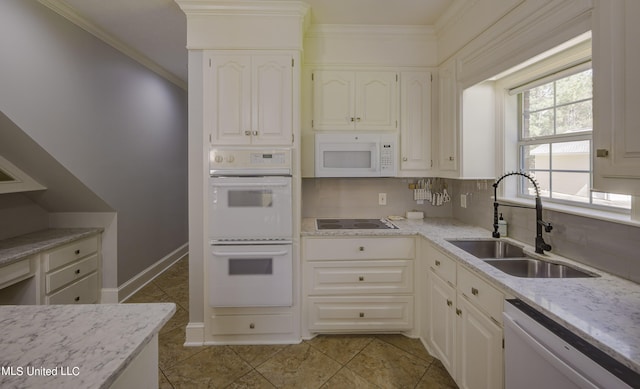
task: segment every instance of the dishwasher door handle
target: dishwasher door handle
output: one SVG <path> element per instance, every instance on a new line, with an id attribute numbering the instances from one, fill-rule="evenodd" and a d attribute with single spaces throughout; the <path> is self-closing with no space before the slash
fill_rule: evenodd
<path id="1" fill-rule="evenodd" d="M 508 326 L 517 333 L 517 335 L 545 359 L 568 378 L 582 388 L 599 389 L 596 385 L 577 371 L 563 360 L 561 359 L 548 349 L 533 336 L 518 324 L 517 320 L 512 317 L 505 312 L 503 315 L 506 320 L 505 326 Z"/>

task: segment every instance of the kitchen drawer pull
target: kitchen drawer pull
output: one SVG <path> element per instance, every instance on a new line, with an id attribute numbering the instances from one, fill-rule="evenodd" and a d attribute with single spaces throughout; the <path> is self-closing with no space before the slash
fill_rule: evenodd
<path id="1" fill-rule="evenodd" d="M 438 260 L 436 260 L 435 263 L 436 266 L 440 266 L 441 264 L 442 263 Z"/>
<path id="2" fill-rule="evenodd" d="M 76 251 L 75 249 L 75 254 L 78 255 L 80 254 L 80 250 L 78 248 Z"/>
<path id="3" fill-rule="evenodd" d="M 364 276 L 359 276 L 359 281 L 364 281 Z"/>
<path id="4" fill-rule="evenodd" d="M 364 318 L 365 315 L 364 312 L 360 312 L 359 315 L 360 318 Z"/>
<path id="5" fill-rule="evenodd" d="M 250 323 L 249 328 L 251 329 L 255 329 L 255 324 L 254 323 Z"/>
<path id="6" fill-rule="evenodd" d="M 251 131 L 246 131 L 244 132 L 246 136 L 250 136 L 251 135 Z"/>
<path id="7" fill-rule="evenodd" d="M 359 248 L 359 252 L 360 250 L 361 252 L 365 250 L 364 246 L 360 246 Z"/>
<path id="8" fill-rule="evenodd" d="M 448 307 L 452 306 L 452 300 L 447 299 L 446 302 Z"/>
<path id="9" fill-rule="evenodd" d="M 75 303 L 76 302 L 80 301 L 80 296 L 76 296 L 74 299 Z"/>
<path id="10" fill-rule="evenodd" d="M 75 274 L 80 274 L 81 270 L 80 269 L 76 269 L 75 272 Z"/>
<path id="11" fill-rule="evenodd" d="M 479 294 L 479 290 L 477 288 L 473 287 L 471 289 L 471 293 L 475 296 L 477 296 Z"/>
<path id="12" fill-rule="evenodd" d="M 461 316 L 462 312 L 461 309 L 457 308 L 456 310 L 456 314 L 459 316 Z"/>

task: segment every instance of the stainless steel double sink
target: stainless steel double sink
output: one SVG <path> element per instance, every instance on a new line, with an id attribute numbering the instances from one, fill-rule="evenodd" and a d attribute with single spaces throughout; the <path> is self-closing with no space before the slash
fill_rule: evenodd
<path id="1" fill-rule="evenodd" d="M 525 252 L 522 247 L 515 245 L 503 240 L 448 240 L 448 242 L 456 246 L 482 260 L 507 274 L 518 277 L 527 278 L 583 278 L 598 277 L 598 275 L 572 266 L 532 257 Z"/>

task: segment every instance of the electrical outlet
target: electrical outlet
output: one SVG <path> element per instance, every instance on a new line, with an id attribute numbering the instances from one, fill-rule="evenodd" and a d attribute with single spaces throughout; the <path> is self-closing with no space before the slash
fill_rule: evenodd
<path id="1" fill-rule="evenodd" d="M 460 197 L 460 206 L 463 208 L 467 208 L 467 195 L 465 194 L 461 194 Z"/>
<path id="2" fill-rule="evenodd" d="M 379 193 L 378 196 L 378 201 L 379 205 L 387 205 L 387 194 L 385 193 Z"/>

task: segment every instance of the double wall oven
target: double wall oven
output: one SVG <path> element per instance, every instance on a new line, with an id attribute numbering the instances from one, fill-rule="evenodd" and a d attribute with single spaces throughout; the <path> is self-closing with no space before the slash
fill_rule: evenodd
<path id="1" fill-rule="evenodd" d="M 292 195 L 291 154 L 289 149 L 264 150 L 252 149 L 216 149 L 211 151 L 210 160 L 209 204 L 210 219 L 209 232 L 211 249 L 208 268 L 209 304 L 213 307 L 244 307 L 291 306 L 293 297 L 292 256 L 293 229 L 292 224 Z"/>

